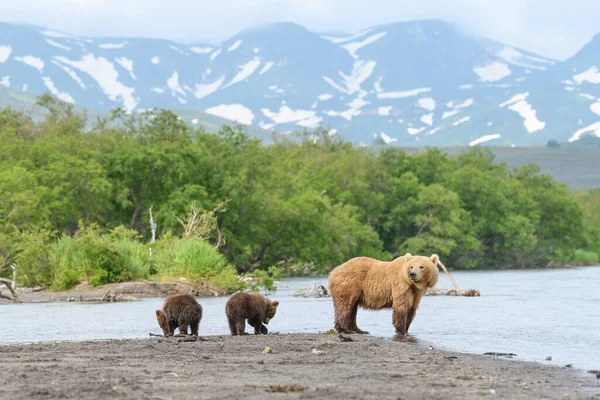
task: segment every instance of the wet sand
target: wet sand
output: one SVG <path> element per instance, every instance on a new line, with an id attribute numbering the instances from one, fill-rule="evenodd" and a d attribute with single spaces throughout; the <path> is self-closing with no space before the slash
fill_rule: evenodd
<path id="1" fill-rule="evenodd" d="M 248 335 L 243 337 L 207 336 L 196 342 L 183 342 L 176 338 L 152 338 L 141 340 L 120 340 L 0 345 L 0 380 L 3 384 L 0 397 L 8 399 L 46 399 L 65 398 L 88 399 L 266 399 L 454 399 L 600 399 L 600 381 L 583 371 L 509 360 L 498 357 L 445 352 L 408 342 L 400 342 L 364 335 L 351 335 L 352 341 L 343 341 L 337 334 L 316 334 Z M 270 354 L 262 352 L 267 345 L 273 350 Z"/>

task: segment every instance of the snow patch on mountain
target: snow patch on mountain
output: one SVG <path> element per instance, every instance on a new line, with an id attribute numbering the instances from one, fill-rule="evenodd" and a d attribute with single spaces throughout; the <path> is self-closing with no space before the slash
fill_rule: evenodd
<path id="1" fill-rule="evenodd" d="M 220 88 L 225 79 L 224 75 L 220 77 L 220 78 L 213 82 L 208 84 L 195 84 L 194 96 L 199 99 L 203 98 L 213 93 Z"/>
<path id="2" fill-rule="evenodd" d="M 371 29 L 368 29 L 348 37 L 340 37 L 324 36 L 320 36 L 323 38 L 330 41 L 330 42 L 334 44 L 338 44 L 346 42 L 357 39 L 365 35 L 371 31 Z"/>
<path id="3" fill-rule="evenodd" d="M 82 89 L 86 89 L 85 85 L 79 76 L 78 76 L 74 70 L 60 63 L 56 60 L 52 60 L 51 62 L 66 72 Z"/>
<path id="4" fill-rule="evenodd" d="M 416 96 L 419 94 L 424 93 L 431 91 L 431 88 L 420 88 L 404 91 L 384 92 L 378 93 L 376 97 L 379 99 L 392 99 L 409 97 Z"/>
<path id="5" fill-rule="evenodd" d="M 456 109 L 459 109 L 468 107 L 474 104 L 475 102 L 473 98 L 469 98 L 460 103 L 456 103 L 453 101 L 449 101 L 447 104 L 448 107 Z"/>
<path id="6" fill-rule="evenodd" d="M 469 141 L 469 146 L 474 146 L 487 142 L 501 138 L 501 134 L 489 134 L 478 138 L 470 142 Z"/>
<path id="7" fill-rule="evenodd" d="M 417 128 L 409 127 L 408 129 L 407 127 L 407 132 L 411 135 L 416 135 L 421 132 L 425 130 L 426 129 L 425 127 Z"/>
<path id="8" fill-rule="evenodd" d="M 12 52 L 12 47 L 9 45 L 0 45 L 0 63 L 5 63 L 9 58 Z"/>
<path id="9" fill-rule="evenodd" d="M 573 134 L 569 139 L 569 143 L 580 139 L 582 135 L 589 132 L 590 133 L 598 137 L 600 137 L 600 121 L 599 121 L 580 129 Z"/>
<path id="10" fill-rule="evenodd" d="M 326 115 L 331 116 L 338 116 L 347 120 L 350 121 L 353 117 L 358 116 L 362 113 L 361 108 L 370 103 L 359 96 L 348 103 L 345 103 L 350 107 L 346 110 L 342 111 L 336 111 L 330 110 L 325 112 Z"/>
<path id="11" fill-rule="evenodd" d="M 213 49 L 212 47 L 205 47 L 193 46 L 189 48 L 189 50 L 197 54 L 206 54 L 210 53 Z"/>
<path id="12" fill-rule="evenodd" d="M 315 115 L 308 118 L 301 120 L 296 123 L 299 126 L 309 128 L 317 128 L 323 119 L 322 117 L 319 117 Z"/>
<path id="13" fill-rule="evenodd" d="M 173 45 L 169 45 L 169 49 L 170 48 L 175 51 L 183 55 L 188 55 L 188 53 L 183 50 L 182 49 L 178 47 Z"/>
<path id="14" fill-rule="evenodd" d="M 284 105 L 279 108 L 279 112 L 275 112 L 271 111 L 267 108 L 262 108 L 261 111 L 266 117 L 271 119 L 275 124 L 279 124 L 290 123 L 299 121 L 307 119 L 313 117 L 316 113 L 315 111 L 298 109 L 294 110 L 287 106 L 288 105 Z"/>
<path id="15" fill-rule="evenodd" d="M 229 52 L 231 52 L 239 48 L 242 43 L 242 40 L 238 40 L 230 46 L 227 50 Z"/>
<path id="16" fill-rule="evenodd" d="M 373 43 L 385 36 L 387 32 L 381 32 L 371 36 L 367 38 L 362 41 L 356 42 L 351 42 L 344 45 L 342 47 L 349 52 L 349 53 L 354 59 L 358 59 L 359 57 L 357 53 L 360 49 Z"/>
<path id="17" fill-rule="evenodd" d="M 178 99 L 181 104 L 184 104 L 188 101 L 184 98 L 188 96 L 181 86 L 179 82 L 179 75 L 177 71 L 174 71 L 170 78 L 167 81 L 167 86 L 171 91 L 172 95 Z"/>
<path id="18" fill-rule="evenodd" d="M 164 94 L 164 89 L 160 88 L 151 88 L 151 91 L 161 94 Z"/>
<path id="19" fill-rule="evenodd" d="M 50 77 L 43 77 L 42 79 L 46 87 L 48 88 L 52 95 L 53 95 L 57 98 L 63 101 L 73 104 L 75 103 L 74 99 L 67 93 L 63 92 L 61 92 L 55 87 L 54 83 Z"/>
<path id="20" fill-rule="evenodd" d="M 433 124 L 433 113 L 428 113 L 430 114 L 423 115 L 420 119 L 420 121 L 427 125 L 432 126 Z"/>
<path id="21" fill-rule="evenodd" d="M 113 64 L 103 57 L 96 57 L 92 54 L 87 54 L 81 60 L 77 61 L 70 60 L 65 57 L 55 57 L 56 60 L 64 64 L 66 64 L 88 74 L 93 79 L 96 81 L 110 100 L 115 101 L 120 98 L 122 104 L 126 110 L 131 111 L 137 106 L 140 100 L 133 97 L 134 88 L 127 87 L 119 81 L 119 75 Z"/>
<path id="22" fill-rule="evenodd" d="M 238 67 L 240 70 L 232 80 L 227 84 L 223 87 L 228 87 L 244 80 L 251 76 L 261 64 L 260 58 L 255 58 L 247 63 L 242 65 Z"/>
<path id="23" fill-rule="evenodd" d="M 120 57 L 115 59 L 116 62 L 129 72 L 129 73 L 132 78 L 132 79 L 137 80 L 137 79 L 133 71 L 133 61 L 125 57 Z"/>
<path id="24" fill-rule="evenodd" d="M 427 98 L 422 98 L 418 100 L 418 105 L 422 108 L 428 111 L 434 111 L 436 107 L 436 103 L 434 99 L 430 97 L 425 97 Z"/>
<path id="25" fill-rule="evenodd" d="M 398 139 L 390 137 L 386 133 L 382 132 L 381 132 L 380 136 L 385 143 L 388 144 L 399 141 L 398 140 Z"/>
<path id="26" fill-rule="evenodd" d="M 498 81 L 502 79 L 511 74 L 511 71 L 507 64 L 499 62 L 492 62 L 487 64 L 479 66 L 474 67 L 473 70 L 479 77 L 479 80 L 485 82 L 493 82 Z"/>
<path id="27" fill-rule="evenodd" d="M 10 86 L 10 77 L 8 76 L 4 76 L 0 78 L 0 86 L 3 86 L 9 88 Z"/>
<path id="28" fill-rule="evenodd" d="M 600 102 L 595 102 L 590 105 L 590 110 L 594 113 L 600 116 Z"/>
<path id="29" fill-rule="evenodd" d="M 593 66 L 581 73 L 576 75 L 573 75 L 573 79 L 577 84 L 581 84 L 586 81 L 593 84 L 597 84 L 600 83 L 600 72 L 596 66 Z"/>
<path id="30" fill-rule="evenodd" d="M 535 61 L 540 62 L 544 62 L 552 64 L 551 61 L 533 57 L 526 56 L 519 51 L 506 45 L 503 49 L 496 53 L 496 56 L 513 65 L 528 68 L 541 70 L 545 70 L 547 67 L 524 62 L 524 60 Z"/>
<path id="31" fill-rule="evenodd" d="M 45 36 L 57 38 L 72 38 L 72 36 L 66 34 L 53 31 L 49 30 L 43 30 L 45 31 L 41 31 L 40 33 Z"/>
<path id="32" fill-rule="evenodd" d="M 71 50 L 71 47 L 66 46 L 55 41 L 47 38 L 43 39 L 49 44 L 54 47 L 69 51 Z"/>
<path id="33" fill-rule="evenodd" d="M 242 124 L 247 125 L 251 125 L 254 119 L 254 115 L 252 111 L 248 108 L 240 104 L 222 104 L 217 106 L 209 108 L 205 110 L 206 113 L 227 119 Z"/>
<path id="34" fill-rule="evenodd" d="M 155 56 L 151 58 L 151 63 L 155 65 L 160 63 L 160 58 L 157 56 Z"/>
<path id="35" fill-rule="evenodd" d="M 457 120 L 452 123 L 452 126 L 457 126 L 470 120 L 470 116 L 466 116 Z"/>
<path id="36" fill-rule="evenodd" d="M 521 93 L 514 96 L 510 99 L 499 106 L 504 107 L 508 105 L 508 109 L 517 112 L 524 120 L 524 124 L 528 132 L 531 133 L 541 130 L 545 128 L 546 124 L 545 122 L 539 121 L 536 115 L 536 111 L 526 100 L 529 94 L 528 92 L 526 93 Z"/>
<path id="37" fill-rule="evenodd" d="M 218 57 L 221 52 L 221 50 L 220 48 L 218 49 L 212 53 L 211 53 L 209 57 L 210 61 L 212 61 Z"/>
<path id="38" fill-rule="evenodd" d="M 445 111 L 442 116 L 442 119 L 445 119 L 450 117 L 460 112 L 462 110 L 456 109 L 455 110 L 449 111 Z"/>
<path id="39" fill-rule="evenodd" d="M 325 94 L 321 94 L 317 97 L 319 101 L 326 101 L 332 99 L 334 96 L 328 93 L 323 93 Z"/>
<path id="40" fill-rule="evenodd" d="M 392 107 L 393 106 L 380 106 L 382 107 L 378 107 L 378 114 L 382 116 L 387 116 L 390 114 Z"/>
<path id="41" fill-rule="evenodd" d="M 120 49 L 124 48 L 127 44 L 127 42 L 123 42 L 121 43 L 107 43 L 99 44 L 99 48 L 104 49 Z"/>
<path id="42" fill-rule="evenodd" d="M 262 75 L 268 71 L 273 67 L 274 63 L 274 62 L 269 61 L 268 63 L 267 61 L 259 73 L 259 75 Z"/>
<path id="43" fill-rule="evenodd" d="M 15 57 L 15 60 L 22 62 L 40 71 L 40 73 L 43 69 L 45 64 L 43 60 L 39 58 L 34 56 L 28 55 L 29 56 L 21 57 Z"/>

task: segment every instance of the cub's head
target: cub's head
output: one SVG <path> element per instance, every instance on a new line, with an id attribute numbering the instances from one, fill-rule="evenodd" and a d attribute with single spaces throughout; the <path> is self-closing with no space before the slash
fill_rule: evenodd
<path id="1" fill-rule="evenodd" d="M 166 316 L 164 312 L 160 310 L 156 310 L 156 315 L 158 323 L 163 332 L 164 336 L 170 336 L 174 333 L 169 332 L 169 329 Z"/>
<path id="2" fill-rule="evenodd" d="M 425 288 L 426 287 L 434 287 L 438 280 L 438 264 L 439 258 L 435 253 L 431 257 L 421 256 L 413 256 L 407 253 L 405 256 L 406 258 L 405 266 L 405 271 L 409 280 L 417 286 Z"/>
<path id="3" fill-rule="evenodd" d="M 280 302 L 276 301 L 271 302 L 270 300 L 267 300 L 267 310 L 264 322 L 266 324 L 268 324 L 271 319 L 275 316 L 279 303 Z"/>

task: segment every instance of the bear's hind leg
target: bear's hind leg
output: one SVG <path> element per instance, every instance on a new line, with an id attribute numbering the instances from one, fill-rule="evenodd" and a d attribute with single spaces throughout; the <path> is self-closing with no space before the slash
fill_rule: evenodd
<path id="1" fill-rule="evenodd" d="M 354 331 L 359 334 L 369 334 L 369 332 L 368 331 L 364 331 L 358 328 L 357 325 L 356 318 L 357 320 L 357 312 L 359 305 L 358 301 L 354 306 L 352 310 L 351 319 L 352 323 L 350 327 L 350 329 Z"/>
<path id="2" fill-rule="evenodd" d="M 195 320 L 193 321 L 192 322 L 190 326 L 191 330 L 192 337 L 193 336 L 198 336 L 199 326 L 200 320 Z"/>
<path id="3" fill-rule="evenodd" d="M 179 329 L 180 335 L 183 335 L 188 336 L 188 323 L 186 322 L 180 322 L 179 325 Z"/>
<path id="4" fill-rule="evenodd" d="M 228 323 L 231 335 L 237 335 L 237 329 L 236 324 L 234 319 L 230 318 L 228 318 Z"/>
<path id="5" fill-rule="evenodd" d="M 246 324 L 245 319 L 242 318 L 236 321 L 235 322 L 236 334 L 239 335 L 245 335 L 245 326 Z"/>
<path id="6" fill-rule="evenodd" d="M 357 303 L 356 299 L 354 302 L 351 298 L 344 298 L 340 299 L 334 300 L 335 317 L 335 325 L 334 327 L 337 332 L 342 333 L 351 334 L 356 333 L 352 328 L 353 323 L 355 326 L 355 321 L 352 321 L 353 309 Z"/>

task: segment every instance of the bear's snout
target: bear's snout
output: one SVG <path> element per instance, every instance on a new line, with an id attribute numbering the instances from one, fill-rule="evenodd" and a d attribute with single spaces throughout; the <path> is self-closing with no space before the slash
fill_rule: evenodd
<path id="1" fill-rule="evenodd" d="M 416 280 L 417 278 L 417 274 L 414 272 L 410 272 L 410 274 L 409 275 L 412 280 Z"/>

